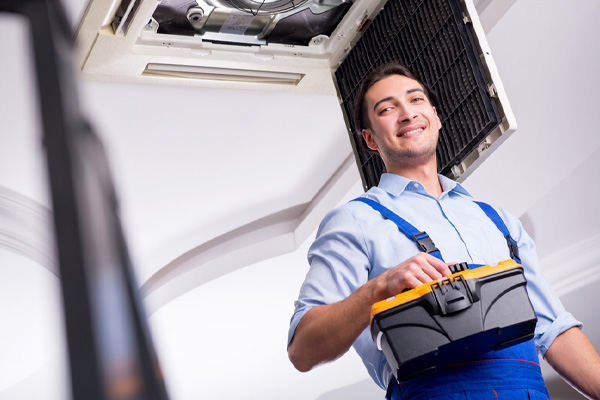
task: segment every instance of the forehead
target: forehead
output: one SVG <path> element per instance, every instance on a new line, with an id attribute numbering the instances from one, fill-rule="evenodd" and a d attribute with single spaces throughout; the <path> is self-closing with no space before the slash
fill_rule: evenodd
<path id="1" fill-rule="evenodd" d="M 418 81 L 402 75 L 391 75 L 378 81 L 368 89 L 365 95 L 366 102 L 369 107 L 382 99 L 393 97 L 394 98 L 405 96 L 415 90 L 413 89 L 419 89 L 424 92 L 422 85 Z"/>

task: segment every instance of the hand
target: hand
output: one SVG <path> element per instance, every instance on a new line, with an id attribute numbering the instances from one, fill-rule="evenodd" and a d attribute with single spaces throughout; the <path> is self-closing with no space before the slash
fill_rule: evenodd
<path id="1" fill-rule="evenodd" d="M 415 288 L 420 285 L 451 275 L 451 272 L 448 266 L 454 263 L 448 264 L 429 254 L 425 253 L 419 253 L 385 272 L 375 279 L 379 280 L 377 287 L 380 294 L 376 297 L 381 297 L 381 300 L 388 298 L 402 292 L 405 289 Z"/>

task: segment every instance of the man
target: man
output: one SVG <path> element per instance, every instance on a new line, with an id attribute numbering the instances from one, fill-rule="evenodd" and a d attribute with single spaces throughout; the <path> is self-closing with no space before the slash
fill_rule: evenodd
<path id="1" fill-rule="evenodd" d="M 384 206 L 430 236 L 448 264 L 422 251 L 389 220 L 361 201 L 352 201 L 333 210 L 323 220 L 308 256 L 311 267 L 302 288 L 291 323 L 288 344 L 289 358 L 297 369 L 304 372 L 320 364 L 337 359 L 353 345 L 377 384 L 386 390 L 388 399 L 450 398 L 455 399 L 504 398 L 544 398 L 548 396 L 539 368 L 536 350 L 570 383 L 588 396 L 600 399 L 600 356 L 579 328 L 581 324 L 567 312 L 540 273 L 534 244 L 517 219 L 502 210 L 497 210 L 516 243 L 527 280 L 527 289 L 538 318 L 534 340 L 510 348 L 512 353 L 491 352 L 466 364 L 445 368 L 440 372 L 398 385 L 382 352 L 377 350 L 368 331 L 371 305 L 405 290 L 450 275 L 449 264 L 466 261 L 470 264 L 492 265 L 512 257 L 504 236 L 460 184 L 437 174 L 436 147 L 441 124 L 431 92 L 411 71 L 398 64 L 390 64 L 379 68 L 366 78 L 357 92 L 355 104 L 355 123 L 369 149 L 379 153 L 387 169 L 378 186 L 369 190 L 364 196 Z"/>

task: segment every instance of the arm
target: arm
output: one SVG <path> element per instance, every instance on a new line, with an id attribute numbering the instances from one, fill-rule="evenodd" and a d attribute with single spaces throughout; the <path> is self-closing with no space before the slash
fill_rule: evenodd
<path id="1" fill-rule="evenodd" d="M 574 327 L 557 336 L 546 352 L 545 359 L 559 374 L 567 382 L 582 393 L 592 399 L 600 399 L 600 356 L 585 334 L 578 327 Z"/>
<path id="2" fill-rule="evenodd" d="M 299 371 L 306 372 L 320 364 L 337 359 L 347 351 L 361 333 L 369 324 L 371 306 L 375 303 L 395 295 L 399 293 L 406 288 L 411 288 L 450 275 L 450 271 L 446 263 L 426 253 L 420 253 L 366 283 L 345 299 L 336 303 L 318 306 L 313 308 L 306 313 L 298 325 L 288 349 L 288 355 L 292 363 Z"/>

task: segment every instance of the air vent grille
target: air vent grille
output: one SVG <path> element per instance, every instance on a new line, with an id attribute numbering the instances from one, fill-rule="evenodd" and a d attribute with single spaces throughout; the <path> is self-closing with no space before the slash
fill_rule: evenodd
<path id="1" fill-rule="evenodd" d="M 149 63 L 141 75 L 148 76 L 175 78 L 197 79 L 215 81 L 222 81 L 275 84 L 280 85 L 298 85 L 304 75 L 299 73 L 257 70 L 230 68 L 204 67 L 199 66 Z"/>
<path id="2" fill-rule="evenodd" d="M 361 80 L 376 67 L 395 60 L 404 64 L 412 70 L 437 93 L 440 105 L 438 112 L 443 124 L 438 145 L 438 168 L 440 173 L 453 177 L 452 167 L 462 162 L 501 121 L 496 105 L 488 92 L 488 84 L 471 33 L 466 24 L 460 0 L 389 0 L 335 72 L 335 78 L 366 190 L 377 184 L 384 167 L 381 157 L 367 152 L 360 146 L 360 136 L 356 135 L 352 119 L 355 92 Z"/>
<path id="3" fill-rule="evenodd" d="M 119 5 L 113 20 L 112 25 L 115 35 L 125 35 L 140 5 L 141 0 L 123 0 Z"/>

